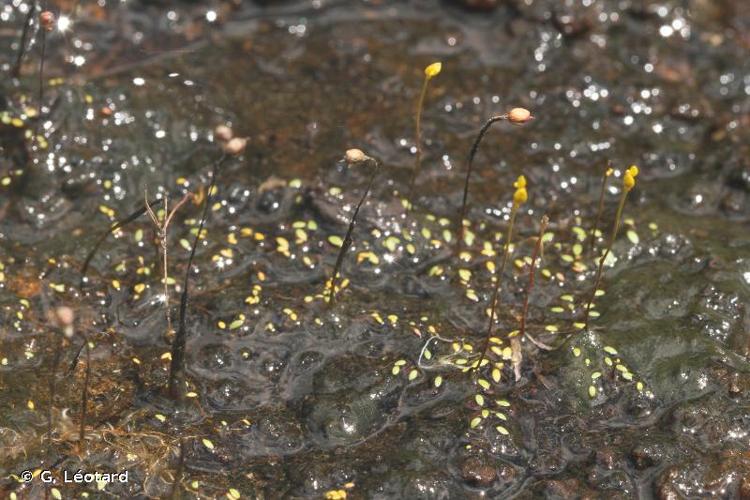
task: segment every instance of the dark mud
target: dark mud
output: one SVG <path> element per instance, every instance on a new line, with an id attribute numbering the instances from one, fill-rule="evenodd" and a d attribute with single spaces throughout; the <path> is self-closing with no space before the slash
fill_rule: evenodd
<path id="1" fill-rule="evenodd" d="M 0 88 L 0 483 L 3 494 L 35 499 L 46 492 L 42 480 L 19 481 L 20 472 L 53 469 L 58 482 L 47 487 L 50 496 L 170 496 L 174 486 L 185 497 L 463 498 L 468 497 L 738 497 L 750 495 L 750 310 L 750 136 L 750 20 L 741 1 L 592 2 L 513 1 L 479 15 L 447 2 L 380 3 L 284 2 L 272 6 L 146 2 L 54 5 L 74 21 L 68 31 L 49 34 L 44 118 L 38 119 L 37 46 L 27 56 L 20 80 L 3 79 Z M 250 140 L 244 154 L 226 161 L 196 255 L 188 314 L 185 399 L 177 404 L 166 396 L 171 337 L 167 336 L 159 251 L 154 225 L 144 216 L 107 239 L 91 263 L 84 289 L 77 289 L 84 258 L 107 226 L 143 205 L 144 191 L 176 201 L 188 190 L 203 198 L 211 165 L 221 154 L 211 131 L 222 122 Z M 597 262 L 589 246 L 602 172 L 608 160 L 617 169 L 607 192 L 599 252 L 614 216 L 624 168 L 634 163 L 642 167 L 595 304 L 591 331 L 579 330 Z M 473 379 L 467 372 L 484 339 L 494 275 L 508 222 L 514 179 L 523 172 L 529 180 L 529 201 L 519 215 L 489 361 Z M 465 258 L 453 256 L 466 155 L 481 122 L 516 105 L 531 109 L 537 119 L 524 127 L 498 126 L 486 138 L 475 163 Z M 383 171 L 361 213 L 334 308 L 328 308 L 322 295 L 351 211 L 367 182 L 369 170 L 340 161 L 349 147 L 360 147 L 383 164 Z M 83 341 L 77 336 L 63 342 L 52 411 L 51 441 L 47 424 L 54 349 L 61 334 L 47 314 L 60 304 L 75 308 L 76 330 L 86 334 L 92 348 L 85 447 L 77 443 L 85 360 L 74 361 Z M 524 340 L 519 380 L 515 380 L 510 333 L 517 330 L 534 242 L 542 213 L 551 219 L 529 312 L 528 332 L 556 350 L 547 352 Z M 179 209 L 169 233 L 172 320 L 201 209 L 196 200 Z M 411 212 L 402 205 L 414 160 L 414 109 L 425 65 L 441 59 L 444 71 L 431 82 L 423 119 L 424 157 Z M 0 13 L 1 64 L 5 73 L 14 59 L 24 12 L 8 4 Z M 64 484 L 62 473 L 129 471 L 128 483 Z"/>

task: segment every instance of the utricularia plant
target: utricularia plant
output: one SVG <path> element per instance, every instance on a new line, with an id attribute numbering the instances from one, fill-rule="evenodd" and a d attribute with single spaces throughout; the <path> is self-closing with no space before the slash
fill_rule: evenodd
<path id="1" fill-rule="evenodd" d="M 598 226 L 601 219 L 601 215 L 603 210 L 605 193 L 608 179 L 614 172 L 609 163 L 606 169 L 603 173 L 596 215 L 593 227 L 592 228 L 590 238 L 590 251 L 593 251 L 595 246 L 598 230 Z"/>
<path id="2" fill-rule="evenodd" d="M 525 124 L 534 118 L 526 108 L 513 108 L 508 113 L 494 116 L 487 120 L 476 137 L 470 151 L 464 186 L 461 208 L 457 224 L 458 228 L 457 250 L 457 254 L 460 258 L 464 237 L 464 221 L 466 214 L 469 187 L 469 183 L 473 167 L 474 158 L 478 150 L 480 144 L 486 134 L 493 124 L 500 121 L 508 121 L 513 124 L 520 125 Z"/>
<path id="3" fill-rule="evenodd" d="M 349 149 L 346 153 L 344 159 L 349 166 L 358 165 L 370 165 L 372 169 L 367 186 L 355 208 L 349 223 L 347 231 L 341 245 L 331 277 L 326 282 L 325 299 L 328 303 L 330 307 L 333 305 L 338 288 L 337 284 L 341 266 L 345 255 L 352 243 L 352 235 L 360 209 L 369 194 L 379 169 L 379 163 L 373 158 L 367 155 L 362 151 L 358 149 Z"/>
<path id="4" fill-rule="evenodd" d="M 592 292 L 586 307 L 584 322 L 584 329 L 588 329 L 591 308 L 602 278 L 604 264 L 610 253 L 618 232 L 621 222 L 622 214 L 626 199 L 629 193 L 635 186 L 636 182 L 636 178 L 639 173 L 639 168 L 633 165 L 626 170 L 623 176 L 623 183 L 621 195 L 609 240 L 605 251 L 600 258 Z"/>
<path id="5" fill-rule="evenodd" d="M 526 188 L 527 183 L 524 175 L 520 175 L 514 183 L 515 191 L 513 197 L 513 202 L 501 262 L 498 273 L 496 277 L 493 295 L 491 300 L 490 315 L 486 337 L 481 352 L 480 358 L 474 368 L 476 369 L 481 366 L 486 356 L 493 330 L 496 315 L 496 311 L 499 304 L 499 293 L 504 272 L 510 252 L 515 220 L 519 209 L 528 199 L 528 194 Z"/>
<path id="6" fill-rule="evenodd" d="M 416 153 L 415 164 L 409 186 L 409 191 L 408 196 L 410 201 L 412 195 L 414 184 L 421 168 L 422 152 L 422 148 L 421 119 L 428 86 L 430 81 L 441 72 L 442 66 L 442 62 L 435 62 L 426 67 L 424 71 L 424 78 L 422 87 L 419 98 L 417 102 L 415 126 L 416 130 L 415 133 Z"/>

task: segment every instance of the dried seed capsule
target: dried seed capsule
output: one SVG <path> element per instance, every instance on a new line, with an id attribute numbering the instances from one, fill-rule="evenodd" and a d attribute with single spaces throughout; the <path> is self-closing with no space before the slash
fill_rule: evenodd
<path id="1" fill-rule="evenodd" d="M 55 15 L 50 11 L 42 11 L 39 16 L 40 24 L 45 31 L 49 32 L 53 30 L 55 23 Z"/>
<path id="2" fill-rule="evenodd" d="M 226 142 L 231 140 L 233 136 L 233 132 L 231 128 L 225 125 L 218 125 L 214 131 L 214 135 L 216 139 Z"/>
<path id="3" fill-rule="evenodd" d="M 530 111 L 524 108 L 513 108 L 508 114 L 508 121 L 517 124 L 522 124 L 530 121 L 533 117 L 530 112 Z"/>
<path id="4" fill-rule="evenodd" d="M 247 143 L 247 139 L 243 138 L 235 137 L 226 142 L 223 146 L 224 151 L 228 154 L 233 155 L 238 155 L 243 153 L 246 147 Z"/>
<path id="5" fill-rule="evenodd" d="M 55 309 L 55 317 L 58 322 L 61 326 L 69 326 L 73 324 L 75 315 L 73 310 L 69 307 L 65 306 L 60 306 Z"/>
<path id="6" fill-rule="evenodd" d="M 364 161 L 367 157 L 363 151 L 359 149 L 348 149 L 345 154 L 345 160 L 349 163 L 358 163 Z"/>

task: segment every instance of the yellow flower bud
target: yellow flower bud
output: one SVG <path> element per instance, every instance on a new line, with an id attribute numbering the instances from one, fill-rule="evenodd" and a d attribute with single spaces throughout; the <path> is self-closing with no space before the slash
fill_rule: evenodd
<path id="1" fill-rule="evenodd" d="M 635 179 L 629 170 L 625 172 L 623 180 L 624 189 L 629 192 L 635 185 Z"/>
<path id="2" fill-rule="evenodd" d="M 520 187 L 516 189 L 513 197 L 513 201 L 514 205 L 519 206 L 524 203 L 528 200 L 528 196 L 527 191 L 525 187 Z"/>
<path id="3" fill-rule="evenodd" d="M 629 192 L 635 185 L 635 177 L 639 174 L 639 170 L 637 166 L 633 165 L 626 170 L 623 177 L 623 185 L 626 192 Z"/>
<path id="4" fill-rule="evenodd" d="M 426 78 L 430 79 L 436 76 L 441 72 L 442 66 L 442 62 L 435 62 L 426 67 L 424 71 Z"/>
<path id="5" fill-rule="evenodd" d="M 605 173 L 605 176 L 608 177 L 612 175 L 613 175 L 614 171 L 612 168 L 608 168 Z"/>
<path id="6" fill-rule="evenodd" d="M 520 175 L 514 183 L 513 186 L 516 188 L 525 188 L 526 186 L 526 180 L 524 175 Z"/>

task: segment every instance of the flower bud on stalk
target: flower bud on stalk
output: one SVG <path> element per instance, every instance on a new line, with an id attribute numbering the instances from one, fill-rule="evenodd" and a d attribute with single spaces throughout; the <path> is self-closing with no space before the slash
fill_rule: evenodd
<path id="1" fill-rule="evenodd" d="M 511 123 L 518 124 L 522 124 L 526 123 L 534 118 L 531 114 L 530 111 L 524 108 L 513 108 L 508 114 L 507 118 Z"/>

